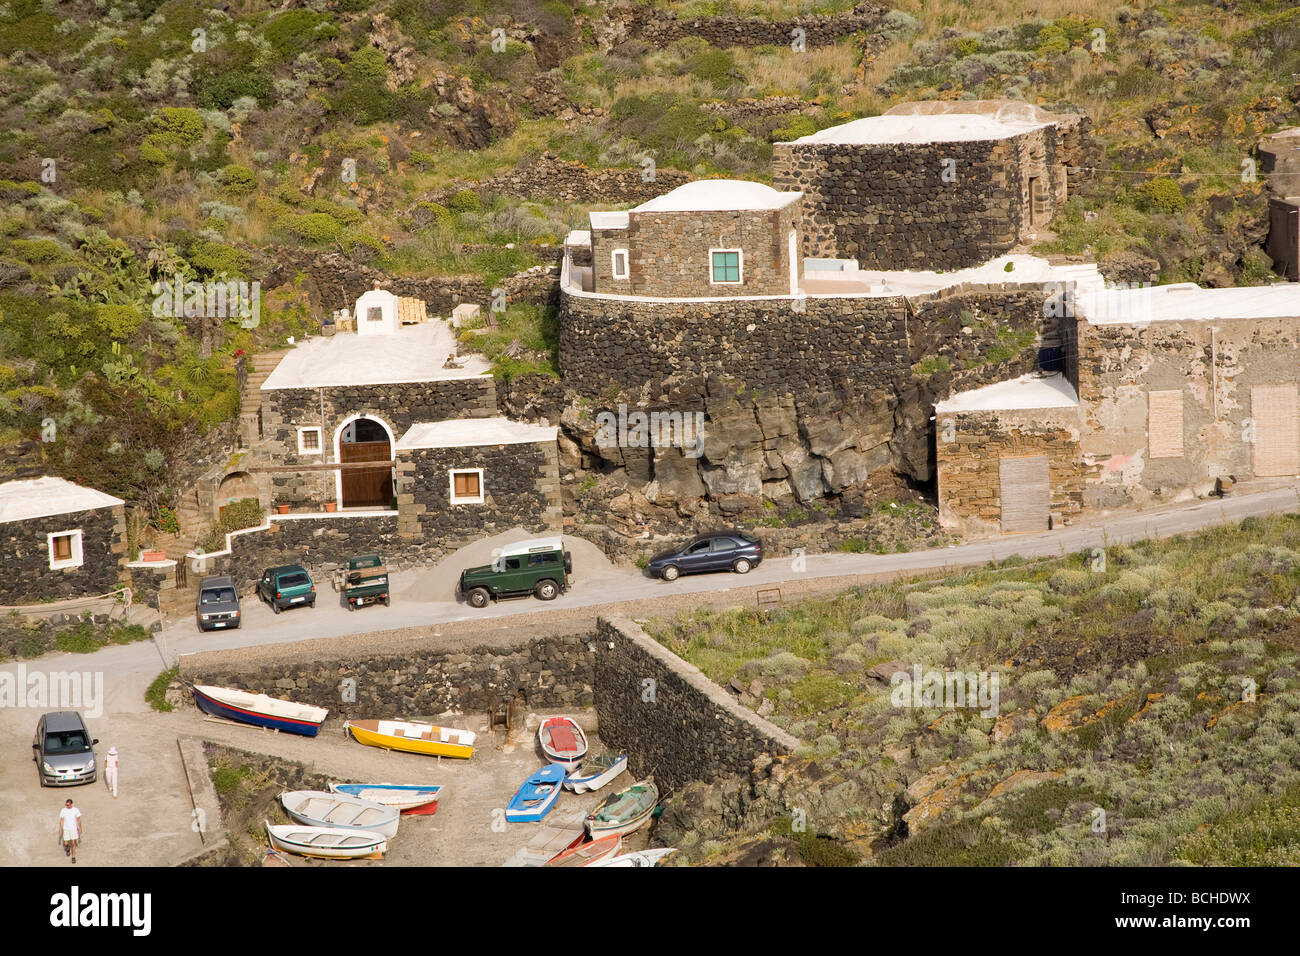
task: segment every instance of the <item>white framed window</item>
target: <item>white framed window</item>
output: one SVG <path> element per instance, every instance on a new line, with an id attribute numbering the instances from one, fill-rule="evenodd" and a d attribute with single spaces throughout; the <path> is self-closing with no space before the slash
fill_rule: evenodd
<path id="1" fill-rule="evenodd" d="M 319 454 L 323 452 L 322 429 L 318 426 L 297 428 L 298 451 L 300 455 Z"/>
<path id="2" fill-rule="evenodd" d="M 454 469 L 449 472 L 449 485 L 450 503 L 455 504 L 484 504 L 483 469 L 476 469 Z"/>
<path id="3" fill-rule="evenodd" d="M 78 567 L 83 564 L 83 533 L 81 529 L 49 533 L 47 537 L 50 568 L 55 569 Z"/>
<path id="4" fill-rule="evenodd" d="M 743 284 L 743 252 L 739 249 L 710 249 L 710 284 Z"/>
<path id="5" fill-rule="evenodd" d="M 625 280 L 629 278 L 628 249 L 616 249 L 611 252 L 612 273 L 612 277 L 617 280 Z"/>

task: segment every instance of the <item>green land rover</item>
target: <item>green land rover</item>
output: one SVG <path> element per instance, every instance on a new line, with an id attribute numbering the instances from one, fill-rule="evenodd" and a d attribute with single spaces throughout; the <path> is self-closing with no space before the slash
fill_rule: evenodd
<path id="1" fill-rule="evenodd" d="M 552 600 L 569 587 L 572 574 L 572 560 L 560 537 L 529 540 L 506 546 L 491 564 L 464 569 L 459 579 L 458 594 L 463 594 L 473 607 L 484 608 L 492 599 L 533 594 L 541 600 Z"/>

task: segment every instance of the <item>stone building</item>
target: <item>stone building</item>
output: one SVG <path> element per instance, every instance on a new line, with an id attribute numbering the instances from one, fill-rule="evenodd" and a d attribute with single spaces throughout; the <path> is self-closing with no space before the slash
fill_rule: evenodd
<path id="1" fill-rule="evenodd" d="M 35 478 L 0 483 L 0 551 L 6 571 L 0 578 L 0 604 L 13 605 L 49 600 L 104 595 L 120 581 L 126 557 L 126 534 L 123 499 L 80 486 L 58 477 Z"/>
<path id="2" fill-rule="evenodd" d="M 940 522 L 967 531 L 1033 531 L 1068 522 L 1085 511 L 1167 503 L 1209 495 L 1224 486 L 1294 481 L 1300 474 L 1300 299 L 1291 286 L 1215 289 L 1182 284 L 1142 289 L 1094 291 L 1075 299 L 1065 373 L 1048 378 L 1029 377 L 956 394 L 934 406 Z"/>
<path id="3" fill-rule="evenodd" d="M 803 191 L 802 253 L 811 258 L 853 258 L 865 267 L 887 269 L 966 267 L 994 258 L 1043 229 L 1066 200 L 1071 168 L 1086 168 L 1089 151 L 1084 117 L 1060 116 L 1028 104 L 1005 101 L 939 101 L 901 104 L 879 116 L 860 119 L 774 146 L 773 175 L 776 188 Z"/>
<path id="4" fill-rule="evenodd" d="M 356 302 L 356 330 L 308 339 L 292 347 L 260 386 L 260 440 L 232 466 L 269 515 L 264 526 L 230 534 L 226 551 L 202 556 L 205 573 L 231 573 L 245 586 L 264 565 L 297 561 L 313 566 L 330 566 L 353 552 L 382 551 L 395 569 L 435 559 L 477 537 L 521 525 L 539 531 L 560 524 L 557 429 L 500 418 L 490 364 L 479 354 L 458 355 L 456 335 L 442 319 L 428 320 L 422 309 L 379 288 L 363 292 Z"/>
<path id="5" fill-rule="evenodd" d="M 583 288 L 603 294 L 693 298 L 741 295 L 788 295 L 797 293 L 801 276 L 800 241 L 798 235 L 801 193 L 779 192 L 761 183 L 731 180 L 706 180 L 688 183 L 624 212 L 590 212 L 590 230 L 570 237 L 568 245 L 589 247 L 590 272 L 583 271 L 578 280 Z"/>
<path id="6" fill-rule="evenodd" d="M 1300 280 L 1300 129 L 1287 129 L 1266 137 L 1259 145 L 1262 171 L 1266 174 L 1269 197 L 1269 230 L 1266 249 L 1278 274 L 1291 281 Z"/>

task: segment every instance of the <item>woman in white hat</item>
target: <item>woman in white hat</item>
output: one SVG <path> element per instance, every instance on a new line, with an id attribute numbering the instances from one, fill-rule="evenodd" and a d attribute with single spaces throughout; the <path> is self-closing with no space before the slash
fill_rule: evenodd
<path id="1" fill-rule="evenodd" d="M 118 795 L 117 791 L 118 777 L 118 749 L 114 746 L 108 749 L 105 765 L 105 773 L 104 778 L 107 786 L 115 799 Z"/>

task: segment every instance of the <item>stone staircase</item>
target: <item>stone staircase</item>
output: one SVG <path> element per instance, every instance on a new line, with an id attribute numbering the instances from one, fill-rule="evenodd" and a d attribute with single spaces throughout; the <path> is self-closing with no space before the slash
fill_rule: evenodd
<path id="1" fill-rule="evenodd" d="M 285 353 L 281 351 L 270 351 L 256 354 L 250 357 L 241 401 L 240 418 L 238 434 L 242 449 L 252 448 L 260 439 L 261 386 L 274 369 L 284 357 Z"/>

